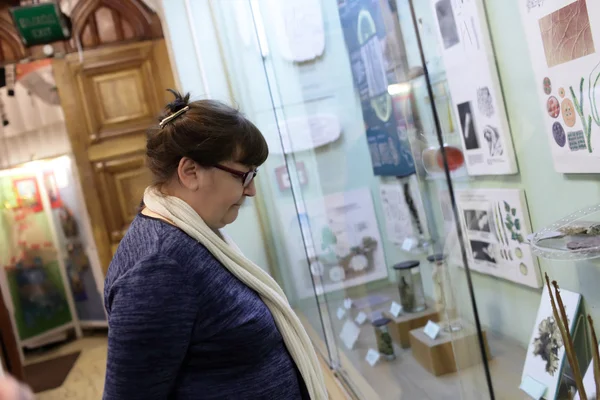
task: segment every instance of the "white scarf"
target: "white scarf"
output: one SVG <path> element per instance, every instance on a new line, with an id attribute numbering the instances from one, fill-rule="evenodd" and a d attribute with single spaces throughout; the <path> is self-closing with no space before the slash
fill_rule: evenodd
<path id="1" fill-rule="evenodd" d="M 321 368 L 313 346 L 299 319 L 290 306 L 284 293 L 275 280 L 255 264 L 246 258 L 219 237 L 186 202 L 176 197 L 164 195 L 151 186 L 145 190 L 144 199 L 144 204 L 151 211 L 171 221 L 190 236 L 205 246 L 216 259 L 222 263 L 225 268 L 246 285 L 258 293 L 270 311 L 289 351 L 298 368 L 307 387 L 311 400 L 327 400 L 328 396 Z"/>

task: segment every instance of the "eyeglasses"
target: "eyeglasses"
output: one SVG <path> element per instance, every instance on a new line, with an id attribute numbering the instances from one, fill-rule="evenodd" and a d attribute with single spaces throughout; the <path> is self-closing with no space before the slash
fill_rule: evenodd
<path id="1" fill-rule="evenodd" d="M 245 172 L 240 171 L 233 169 L 218 164 L 213 167 L 232 174 L 240 178 L 241 178 L 244 188 L 249 186 L 257 174 L 258 170 L 256 169 Z"/>

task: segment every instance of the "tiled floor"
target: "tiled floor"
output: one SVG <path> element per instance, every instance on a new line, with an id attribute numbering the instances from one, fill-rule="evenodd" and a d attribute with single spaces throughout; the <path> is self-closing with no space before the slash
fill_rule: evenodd
<path id="1" fill-rule="evenodd" d="M 41 355 L 27 355 L 26 364 L 39 362 L 78 351 L 82 351 L 79 358 L 63 384 L 60 388 L 36 394 L 36 400 L 61 400 L 66 399 L 89 400 L 96 400 L 102 398 L 106 367 L 107 337 L 90 337 L 68 343 Z M 332 374 L 325 374 L 331 399 L 341 400 L 349 398 L 335 381 Z M 323 363 L 323 371 L 329 371 L 328 367 Z"/>
<path id="2" fill-rule="evenodd" d="M 25 362 L 28 364 L 46 360 L 55 357 L 72 353 L 78 351 L 82 351 L 78 359 L 63 385 L 59 388 L 37 394 L 37 400 L 61 400 L 65 399 L 90 400 L 101 399 L 105 377 L 106 363 L 107 341 L 106 337 L 91 337 L 69 343 L 42 355 L 28 356 Z"/>

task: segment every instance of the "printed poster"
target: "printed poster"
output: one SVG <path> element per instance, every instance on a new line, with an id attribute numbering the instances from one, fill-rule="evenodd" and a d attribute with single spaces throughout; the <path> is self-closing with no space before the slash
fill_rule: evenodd
<path id="1" fill-rule="evenodd" d="M 387 230 L 387 239 L 393 243 L 398 245 L 402 245 L 406 239 L 415 237 L 415 232 L 411 215 L 405 200 L 405 196 L 402 187 L 399 183 L 391 184 L 382 184 L 380 186 L 381 203 Z"/>
<path id="2" fill-rule="evenodd" d="M 514 174 L 518 172 L 505 108 L 482 0 L 431 0 L 438 38 L 446 71 L 453 109 L 464 150 L 467 170 L 470 175 L 497 175 Z"/>
<path id="3" fill-rule="evenodd" d="M 386 232 L 387 234 L 386 239 L 397 245 L 403 246 L 404 251 L 408 251 L 404 246 L 412 247 L 407 244 L 407 239 L 413 240 L 416 243 L 429 236 L 427 218 L 423 205 L 421 196 L 419 190 L 419 184 L 416 175 L 396 182 L 381 183 L 379 187 L 381 206 L 385 220 Z"/>
<path id="4" fill-rule="evenodd" d="M 523 190 L 518 189 L 471 189 L 456 191 L 456 195 L 459 218 L 462 222 L 466 249 L 471 270 L 505 279 L 534 288 L 540 288 L 542 283 L 538 267 L 526 238 L 531 232 L 530 221 Z"/>
<path id="5" fill-rule="evenodd" d="M 364 284 L 375 280 L 388 278 L 387 269 L 385 261 L 382 241 L 369 188 L 364 188 L 327 195 L 320 199 L 306 202 L 305 209 L 300 209 L 298 215 L 294 206 L 279 209 L 283 221 L 289 221 L 285 224 L 286 239 L 290 244 L 290 261 L 297 291 L 300 297 L 314 296 L 313 281 L 316 286 L 316 293 L 320 294 Z M 298 227 L 298 220 L 302 226 L 302 233 Z M 305 243 L 306 250 L 302 247 L 298 243 Z M 307 254 L 309 259 L 308 268 L 306 263 Z"/>
<path id="6" fill-rule="evenodd" d="M 600 94 L 600 57 L 598 53 L 600 42 L 600 2 L 589 0 L 528 0 L 519 3 L 524 28 L 529 46 L 530 59 L 533 67 L 535 83 L 544 122 L 544 134 L 548 137 L 555 168 L 557 172 L 568 173 L 600 173 L 600 110 L 598 106 Z"/>
<path id="7" fill-rule="evenodd" d="M 0 261 L 7 283 L 5 296 L 10 296 L 14 307 L 14 316 L 20 340 L 26 340 L 72 322 L 72 316 L 67 303 L 65 287 L 61 276 L 58 250 L 54 245 L 48 216 L 42 210 L 39 190 L 39 183 L 33 175 L 0 176 L 0 200 L 8 206 L 0 211 Z"/>
<path id="8" fill-rule="evenodd" d="M 393 98 L 388 94 L 388 85 L 398 83 L 398 74 L 402 74 L 402 49 L 397 37 L 386 25 L 387 21 L 397 17 L 390 8 L 389 3 L 375 0 L 344 0 L 337 3 L 346 45 L 350 58 L 354 82 L 359 92 L 368 143 L 375 175 L 394 176 L 407 176 L 415 173 L 415 166 L 408 138 L 409 121 L 398 119 L 394 116 Z"/>

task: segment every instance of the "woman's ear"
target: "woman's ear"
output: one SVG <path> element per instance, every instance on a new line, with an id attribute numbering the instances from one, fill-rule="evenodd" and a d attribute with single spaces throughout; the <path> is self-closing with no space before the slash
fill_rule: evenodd
<path id="1" fill-rule="evenodd" d="M 187 157 L 183 157 L 180 161 L 178 167 L 177 172 L 179 180 L 183 186 L 192 191 L 197 191 L 200 187 L 200 166 L 195 162 L 191 159 Z"/>

